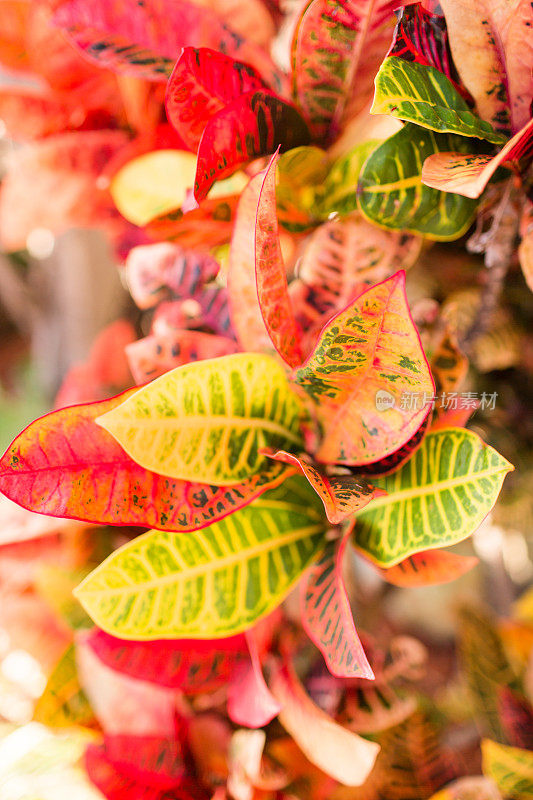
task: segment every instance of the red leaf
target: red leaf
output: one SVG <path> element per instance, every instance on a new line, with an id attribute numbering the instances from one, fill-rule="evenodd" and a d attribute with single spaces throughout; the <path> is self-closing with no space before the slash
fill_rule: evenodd
<path id="1" fill-rule="evenodd" d="M 245 505 L 268 489 L 282 482 L 290 468 L 274 463 L 275 468 L 233 486 L 218 487 L 171 479 L 143 469 L 130 458 L 111 435 L 94 423 L 94 419 L 124 401 L 131 391 L 106 401 L 61 409 L 36 420 L 17 437 L 0 461 L 0 490 L 23 507 L 51 515 L 114 525 L 137 525 L 164 530 L 190 530 L 204 527 Z"/>
<path id="2" fill-rule="evenodd" d="M 256 645 L 252 637 L 246 637 L 248 642 L 250 659 L 240 665 L 234 673 L 228 689 L 228 715 L 233 723 L 251 728 L 260 728 L 268 724 L 282 709 L 279 703 L 269 690 L 265 682 Z"/>
<path id="3" fill-rule="evenodd" d="M 450 551 L 437 549 L 417 553 L 405 559 L 398 564 L 388 569 L 376 568 L 384 580 L 396 586 L 408 587 L 423 586 L 451 582 L 475 567 L 479 560 L 475 557 L 463 556 Z"/>
<path id="4" fill-rule="evenodd" d="M 133 780 L 159 790 L 170 790 L 181 782 L 185 773 L 181 748 L 177 739 L 165 738 L 154 736 L 134 736 L 127 734 L 105 735 L 104 743 L 106 759 L 124 775 Z"/>
<path id="5" fill-rule="evenodd" d="M 330 673 L 341 678 L 361 678 L 374 679 L 374 675 L 363 649 L 355 628 L 342 573 L 342 563 L 345 550 L 350 534 L 349 530 L 342 539 L 328 542 L 323 554 L 317 563 L 311 567 L 301 585 L 302 619 L 306 632 L 322 653 Z"/>
<path id="6" fill-rule="evenodd" d="M 128 284 L 132 297 L 138 307 L 144 309 L 154 307 L 163 300 L 168 298 L 170 293 L 177 297 L 184 298 L 192 297 L 202 292 L 204 285 L 215 278 L 219 270 L 219 264 L 212 256 L 183 248 L 179 245 L 168 243 L 159 243 L 135 247 L 131 250 L 126 261 Z"/>
<path id="7" fill-rule="evenodd" d="M 161 789 L 141 784 L 134 779 L 120 772 L 111 761 L 107 755 L 104 747 L 94 744 L 89 744 L 85 754 L 85 768 L 90 779 L 108 800 L 161 800 Z"/>
<path id="8" fill-rule="evenodd" d="M 533 750 L 533 707 L 528 701 L 506 686 L 497 686 L 498 698 L 498 710 L 503 729 L 508 742 L 511 746 L 528 750 Z"/>
<path id="9" fill-rule="evenodd" d="M 533 118 L 522 129 L 511 138 L 496 156 L 453 153 L 438 153 L 428 157 L 425 161 L 422 170 L 422 182 L 428 186 L 447 192 L 457 193 L 470 198 L 476 198 L 480 196 L 499 167 L 504 166 L 519 174 L 523 173 L 531 164 L 533 157 Z"/>
<path id="10" fill-rule="evenodd" d="M 271 160 L 264 177 L 258 200 L 255 228 L 255 270 L 259 303 L 263 319 L 269 335 L 277 351 L 289 366 L 294 367 L 301 365 L 304 359 L 302 348 L 302 332 L 294 317 L 288 290 L 288 284 L 280 246 L 276 208 L 276 198 L 275 181 L 276 165 L 279 157 L 276 153 Z"/>
<path id="11" fill-rule="evenodd" d="M 279 451 L 273 454 L 266 452 L 266 455 L 277 461 L 296 466 L 307 479 L 311 485 L 322 499 L 328 520 L 333 524 L 338 524 L 348 517 L 367 505 L 374 496 L 378 496 L 382 490 L 377 491 L 364 480 L 353 475 L 337 475 L 329 476 L 303 457 L 299 457 L 284 451 Z"/>
<path id="12" fill-rule="evenodd" d="M 186 694 L 194 694 L 214 691 L 227 683 L 234 673 L 236 666 L 248 660 L 248 648 L 244 634 L 217 640 L 156 640 L 148 642 L 118 639 L 96 628 L 87 636 L 86 643 L 104 664 L 113 669 L 137 679 L 147 681 L 171 688 L 179 689 Z"/>
<path id="13" fill-rule="evenodd" d="M 363 293 L 345 310 L 332 319 L 322 332 L 314 351 L 302 367 L 293 372 L 294 382 L 313 400 L 322 433 L 322 440 L 315 455 L 320 462 L 353 465 L 373 464 L 398 451 L 415 435 L 431 409 L 431 398 L 419 408 L 405 408 L 401 398 L 405 393 L 424 393 L 431 397 L 434 390 L 433 382 L 417 331 L 412 320 L 405 295 L 405 274 L 400 272 Z"/>
<path id="14" fill-rule="evenodd" d="M 264 91 L 249 92 L 230 103 L 209 120 L 200 141 L 194 192 L 198 203 L 205 198 L 215 181 L 228 177 L 240 166 L 258 157 L 272 154 L 278 146 L 285 150 L 309 143 L 309 132 L 297 109 L 271 92 Z"/>
<path id="15" fill-rule="evenodd" d="M 204 199 L 198 208 L 185 213 L 180 209 L 163 214 L 151 220 L 145 228 L 147 235 L 156 240 L 164 239 L 170 241 L 176 242 L 185 247 L 208 252 L 213 248 L 228 242 L 231 238 L 233 227 L 233 220 L 239 199 L 239 195 L 230 195 L 222 197 Z"/>
<path id="16" fill-rule="evenodd" d="M 225 54 L 206 48 L 198 48 L 186 47 L 183 51 L 175 66 L 167 85 L 166 100 L 167 117 L 191 150 L 196 151 L 207 123 L 211 117 L 220 111 L 228 104 L 248 92 L 268 88 L 257 71 L 246 63 L 238 62 Z"/>

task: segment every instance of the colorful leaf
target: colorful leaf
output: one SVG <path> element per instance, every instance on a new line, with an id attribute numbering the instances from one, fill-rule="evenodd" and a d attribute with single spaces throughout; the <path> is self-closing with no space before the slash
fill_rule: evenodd
<path id="1" fill-rule="evenodd" d="M 533 751 L 533 707 L 524 697 L 507 687 L 508 686 L 498 687 L 498 710 L 506 740 L 511 746 Z"/>
<path id="2" fill-rule="evenodd" d="M 364 684 L 358 681 L 354 688 L 347 688 L 342 715 L 340 721 L 351 730 L 359 734 L 368 735 L 374 735 L 402 723 L 417 710 L 418 702 L 413 694 L 400 694 L 385 681 L 379 681 L 379 673 L 374 683 Z"/>
<path id="3" fill-rule="evenodd" d="M 345 549 L 350 535 L 348 531 L 340 540 L 328 541 L 321 557 L 311 568 L 307 574 L 301 588 L 302 619 L 306 632 L 322 653 L 330 673 L 341 678 L 360 678 L 373 679 L 374 675 L 356 631 L 342 573 L 342 565 Z"/>
<path id="4" fill-rule="evenodd" d="M 475 531 L 495 503 L 505 476 L 514 467 L 470 430 L 450 428 L 446 430 L 430 431 L 415 454 L 403 467 L 386 477 L 373 479 L 374 486 L 385 490 L 388 495 L 377 498 L 357 515 L 354 532 L 354 544 L 380 566 L 392 567 L 411 555 L 461 541 Z"/>
<path id="5" fill-rule="evenodd" d="M 86 749 L 84 757 L 84 767 L 90 780 L 107 800 L 150 800 L 161 800 L 161 789 L 139 782 L 131 776 L 123 774 L 111 761 L 107 755 L 104 747 L 93 742 Z"/>
<path id="6" fill-rule="evenodd" d="M 457 779 L 435 794 L 431 796 L 430 800 L 463 800 L 470 797 L 475 798 L 475 800 L 502 800 L 502 796 L 495 785 L 492 780 L 482 776 L 469 776 Z"/>
<path id="7" fill-rule="evenodd" d="M 104 744 L 107 758 L 120 772 L 144 784 L 149 785 L 160 790 L 169 790 L 178 785 L 184 776 L 185 769 L 181 747 L 177 739 L 162 738 L 154 736 L 131 736 L 127 734 L 105 735 Z"/>
<path id="8" fill-rule="evenodd" d="M 307 127 L 296 108 L 269 91 L 250 91 L 228 104 L 208 121 L 199 145 L 194 192 L 197 203 L 205 198 L 215 181 L 228 177 L 240 166 L 258 157 L 272 154 L 279 146 L 282 151 L 310 142 Z"/>
<path id="9" fill-rule="evenodd" d="M 214 691 L 225 685 L 231 677 L 239 664 L 248 660 L 248 649 L 245 638 L 242 634 L 224 639 L 210 640 L 190 640 L 186 639 L 157 641 L 131 641 L 114 637 L 95 627 L 86 638 L 86 644 L 104 664 L 116 671 L 137 679 L 180 690 L 188 695 Z"/>
<path id="10" fill-rule="evenodd" d="M 450 551 L 436 549 L 416 553 L 392 567 L 379 570 L 381 577 L 387 582 L 397 586 L 408 587 L 432 585 L 450 582 L 456 579 L 476 566 L 479 560 L 475 557 L 463 556 Z"/>
<path id="11" fill-rule="evenodd" d="M 365 0 L 359 3 L 352 0 L 310 0 L 303 9 L 294 34 L 291 56 L 293 94 L 309 123 L 314 138 L 332 140 L 338 135 L 343 120 L 356 116 L 366 105 L 372 95 L 374 77 L 389 46 L 394 18 L 395 3 L 385 0 Z"/>
<path id="12" fill-rule="evenodd" d="M 175 209 L 159 216 L 150 221 L 145 228 L 146 234 L 155 241 L 167 240 L 192 249 L 210 252 L 213 248 L 230 241 L 232 233 L 234 217 L 239 199 L 238 194 L 229 196 L 209 197 L 196 208 L 185 213 L 182 209 Z"/>
<path id="13" fill-rule="evenodd" d="M 459 93 L 467 100 L 471 99 L 466 89 L 461 85 L 459 76 L 451 55 L 445 17 L 430 12 L 420 3 L 413 3 L 402 8 L 397 12 L 398 20 L 394 34 L 393 43 L 387 55 L 397 57 L 406 61 L 434 67 L 451 81 Z"/>
<path id="14" fill-rule="evenodd" d="M 34 709 L 34 720 L 50 727 L 90 726 L 94 720 L 94 715 L 87 699 L 80 685 L 75 660 L 75 650 L 73 645 L 69 645 L 49 676 L 46 686 Z"/>
<path id="15" fill-rule="evenodd" d="M 206 48 L 185 47 L 177 61 L 167 85 L 166 98 L 167 117 L 191 150 L 197 151 L 204 130 L 209 119 L 224 108 L 227 104 L 248 92 L 268 88 L 257 71 L 249 65 L 235 60 L 225 54 Z"/>
<path id="16" fill-rule="evenodd" d="M 467 358 L 460 349 L 455 336 L 448 326 L 440 340 L 435 348 L 431 361 L 431 369 L 435 382 L 436 395 L 442 394 L 442 397 L 458 390 L 467 375 L 469 363 Z M 438 408 L 442 409 L 443 402 Z"/>
<path id="17" fill-rule="evenodd" d="M 338 725 L 310 699 L 290 666 L 286 666 L 275 675 L 271 685 L 272 691 L 282 706 L 279 718 L 283 726 L 293 738 L 306 757 L 315 765 L 345 786 L 359 786 L 364 783 L 373 767 L 380 748 L 378 744 L 364 739 Z"/>
<path id="18" fill-rule="evenodd" d="M 260 454 L 260 449 L 302 445 L 300 429 L 302 406 L 290 388 L 282 367 L 270 356 L 255 354 L 236 354 L 185 365 L 165 374 L 126 399 L 123 403 L 97 419 L 97 423 L 111 433 L 137 463 L 162 475 L 223 485 L 230 485 L 254 475 L 266 464 L 266 457 Z"/>
<path id="19" fill-rule="evenodd" d="M 302 364 L 304 357 L 302 349 L 302 333 L 294 317 L 289 294 L 287 278 L 279 239 L 276 209 L 276 191 L 275 180 L 278 157 L 276 154 L 271 160 L 264 177 L 258 200 L 255 228 L 255 269 L 258 299 L 266 329 L 276 349 L 287 364 L 291 367 L 296 367 Z"/>
<path id="20" fill-rule="evenodd" d="M 251 728 L 261 728 L 268 724 L 281 711 L 281 706 L 269 690 L 266 684 L 263 674 L 256 645 L 252 638 L 248 637 L 250 653 L 250 658 L 239 666 L 233 674 L 228 690 L 227 708 L 229 717 L 234 724 Z"/>
<path id="21" fill-rule="evenodd" d="M 138 639 L 223 637 L 243 631 L 279 604 L 306 568 L 320 553 L 324 546 L 325 524 L 318 499 L 303 479 L 296 477 L 231 517 L 193 534 L 150 532 L 138 537 L 115 552 L 85 579 L 75 594 L 99 627 L 114 635 Z"/>
<path id="22" fill-rule="evenodd" d="M 481 742 L 483 771 L 486 776 L 493 779 L 503 795 L 520 800 L 531 800 L 533 796 L 533 751 L 507 746 L 488 739 Z"/>
<path id="23" fill-rule="evenodd" d="M 328 521 L 334 524 L 338 524 L 367 505 L 374 496 L 374 488 L 367 483 L 365 479 L 352 475 L 328 475 L 304 455 L 298 457 L 285 451 L 267 454 L 276 461 L 295 466 L 307 479 L 322 500 Z"/>
<path id="24" fill-rule="evenodd" d="M 441 152 L 427 156 L 422 169 L 422 180 L 425 185 L 447 192 L 454 192 L 469 198 L 476 198 L 480 196 L 499 167 L 504 166 L 519 173 L 529 166 L 533 158 L 533 118 L 508 142 L 496 156 L 465 154 L 454 152 Z"/>
<path id="25" fill-rule="evenodd" d="M 468 229 L 474 217 L 476 204 L 458 195 L 427 188 L 422 182 L 422 164 L 431 155 L 452 150 L 468 153 L 472 147 L 468 139 L 451 134 L 437 134 L 408 122 L 400 131 L 377 148 L 369 157 L 362 170 L 358 187 L 359 209 L 370 221 L 385 227 L 420 234 L 430 239 L 446 241 L 456 239 Z"/>
<path id="26" fill-rule="evenodd" d="M 357 184 L 362 167 L 367 159 L 380 143 L 379 140 L 370 140 L 358 144 L 333 162 L 323 184 L 323 215 L 327 216 L 332 213 L 343 215 L 356 211 L 357 207 Z"/>
<path id="27" fill-rule="evenodd" d="M 320 148 L 311 146 L 304 146 L 291 149 L 281 155 L 278 162 L 276 190 L 277 220 L 286 230 L 297 233 L 307 230 L 325 219 L 327 215 L 323 213 L 323 205 L 325 190 L 325 182 L 329 172 L 330 161 L 325 151 Z"/>
<path id="28" fill-rule="evenodd" d="M 239 484 L 223 488 L 184 481 L 174 481 L 144 469 L 134 462 L 108 433 L 94 423 L 96 417 L 114 408 L 133 393 L 129 392 L 107 401 L 59 410 L 37 420 L 17 437 L 0 461 L 0 491 L 25 508 L 58 517 L 67 517 L 106 524 L 137 525 L 173 530 L 193 529 L 207 525 L 249 502 L 270 486 L 276 485 L 283 480 L 289 468 L 269 461 L 267 469 Z"/>
<path id="29" fill-rule="evenodd" d="M 429 406 L 426 401 L 420 408 L 406 410 L 401 407 L 401 397 L 404 392 L 432 392 L 433 384 L 418 335 L 411 318 L 405 295 L 405 274 L 400 272 L 391 278 L 373 287 L 361 295 L 344 311 L 339 314 L 325 327 L 313 352 L 302 367 L 294 371 L 294 381 L 316 404 L 316 412 L 322 428 L 322 440 L 315 455 L 318 461 L 353 465 L 373 463 L 392 453 L 408 441 L 418 430 L 428 413 Z M 382 392 L 392 399 L 384 410 L 378 410 L 376 399 Z"/>
<path id="30" fill-rule="evenodd" d="M 440 133 L 454 133 L 468 137 L 475 137 L 497 144 L 503 144 L 506 139 L 505 135 L 495 132 L 491 125 L 471 112 L 466 102 L 456 90 L 450 80 L 437 69 L 431 66 L 426 66 L 394 57 L 387 57 L 381 66 L 375 81 L 376 91 L 371 113 L 378 114 L 388 114 Z"/>

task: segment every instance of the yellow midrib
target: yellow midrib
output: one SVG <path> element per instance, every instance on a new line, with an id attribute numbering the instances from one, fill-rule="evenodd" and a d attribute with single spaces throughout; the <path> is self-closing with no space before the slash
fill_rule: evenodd
<path id="1" fill-rule="evenodd" d="M 259 543 L 247 549 L 232 553 L 227 556 L 206 562 L 190 568 L 182 569 L 171 574 L 158 577 L 152 580 L 137 584 L 133 583 L 126 586 L 97 589 L 84 589 L 84 581 L 73 593 L 79 598 L 94 594 L 100 597 L 112 595 L 157 589 L 164 585 L 180 580 L 189 580 L 200 575 L 205 575 L 245 561 L 279 547 L 307 537 L 324 530 L 326 526 L 317 524 L 309 527 L 299 529 L 293 533 Z M 93 579 L 104 566 L 105 562 L 85 580 Z M 112 565 L 112 569 L 123 571 L 119 565 Z M 143 557 L 139 557 L 143 561 L 147 560 Z"/>

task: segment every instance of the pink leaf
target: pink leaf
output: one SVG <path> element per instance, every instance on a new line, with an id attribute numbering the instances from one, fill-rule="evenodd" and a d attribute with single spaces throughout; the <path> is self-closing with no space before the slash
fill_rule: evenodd
<path id="1" fill-rule="evenodd" d="M 256 646 L 253 637 L 247 637 L 250 659 L 242 664 L 235 672 L 228 688 L 228 715 L 235 724 L 251 728 L 259 728 L 268 724 L 279 712 L 281 708 L 279 703 L 269 690 L 265 682 Z"/>

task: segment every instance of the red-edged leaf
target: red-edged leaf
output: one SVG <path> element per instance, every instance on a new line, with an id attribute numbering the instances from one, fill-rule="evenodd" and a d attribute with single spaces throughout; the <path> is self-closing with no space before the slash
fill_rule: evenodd
<path id="1" fill-rule="evenodd" d="M 163 300 L 168 299 L 171 292 L 175 297 L 185 298 L 192 297 L 201 292 L 206 284 L 215 278 L 219 270 L 219 264 L 212 256 L 183 248 L 179 245 L 164 242 L 156 244 L 139 246 L 131 250 L 126 261 L 128 285 L 133 299 L 138 307 L 143 309 L 154 307 Z"/>
<path id="2" fill-rule="evenodd" d="M 191 150 L 196 151 L 207 123 L 211 117 L 220 111 L 228 104 L 248 92 L 268 88 L 258 72 L 250 65 L 237 61 L 222 53 L 206 48 L 196 48 L 186 47 L 177 62 L 167 85 L 166 98 L 167 117 Z"/>
<path id="3" fill-rule="evenodd" d="M 170 790 L 181 782 L 185 774 L 182 751 L 178 740 L 153 736 L 134 736 L 125 734 L 106 735 L 104 739 L 104 746 L 107 759 L 124 775 L 133 780 L 160 790 Z"/>
<path id="4" fill-rule="evenodd" d="M 415 408 L 403 407 L 402 395 L 415 392 L 432 397 L 434 389 L 433 382 L 420 340 L 409 311 L 405 294 L 405 274 L 401 272 L 361 294 L 345 311 L 339 314 L 325 327 L 313 352 L 302 367 L 292 372 L 295 383 L 316 403 L 316 413 L 322 429 L 322 439 L 315 456 L 320 462 L 359 465 L 375 463 L 396 452 L 416 434 L 431 409 L 431 398 Z"/>
<path id="5" fill-rule="evenodd" d="M 306 125 L 296 108 L 269 91 L 256 91 L 248 93 L 228 104 L 209 121 L 200 140 L 194 193 L 198 203 L 205 198 L 215 181 L 228 177 L 240 166 L 258 157 L 272 154 L 279 146 L 282 151 L 309 143 L 309 133 Z"/>
<path id="6" fill-rule="evenodd" d="M 342 561 L 350 533 L 348 532 L 342 539 L 328 542 L 322 556 L 316 564 L 310 568 L 301 585 L 302 619 L 306 632 L 322 653 L 330 672 L 337 677 L 346 678 L 362 678 L 373 679 L 374 675 L 356 631 L 347 595 L 342 572 Z"/>
<path id="7" fill-rule="evenodd" d="M 100 130 L 58 134 L 24 147 L 12 154 L 8 173 L 3 179 L 0 197 L 0 238 L 5 249 L 10 250 L 25 249 L 28 236 L 35 227 L 44 227 L 58 234 L 73 226 L 86 226 L 113 225 L 118 216 L 107 190 L 99 187 L 98 180 L 107 163 L 128 141 L 127 135 L 121 131 Z"/>
<path id="8" fill-rule="evenodd" d="M 530 703 L 507 686 L 498 686 L 498 710 L 503 730 L 508 742 L 511 746 L 533 751 L 533 708 Z"/>
<path id="9" fill-rule="evenodd" d="M 400 9 L 392 45 L 387 55 L 401 58 L 405 60 L 436 68 L 442 73 L 446 75 L 466 100 L 471 99 L 469 92 L 461 85 L 459 76 L 451 55 L 445 18 L 429 11 L 419 3 L 414 3 Z"/>
<path id="10" fill-rule="evenodd" d="M 137 679 L 180 690 L 187 694 L 194 694 L 213 691 L 226 684 L 233 674 L 237 665 L 248 661 L 248 648 L 244 634 L 217 640 L 155 640 L 151 642 L 123 640 L 112 636 L 96 628 L 87 635 L 86 644 L 104 664 L 117 671 Z"/>
<path id="11" fill-rule="evenodd" d="M 244 351 L 268 351 L 272 349 L 272 342 L 266 329 L 258 299 L 255 263 L 255 226 L 257 210 L 264 172 L 253 177 L 244 190 L 239 201 L 230 249 L 227 279 L 229 306 L 232 325 L 239 343 Z"/>
<path id="12" fill-rule="evenodd" d="M 163 214 L 151 220 L 145 228 L 147 235 L 152 239 L 159 241 L 163 239 L 168 241 L 177 242 L 184 247 L 210 252 L 212 248 L 230 241 L 232 234 L 234 217 L 239 199 L 239 195 L 230 195 L 222 197 L 204 199 L 198 208 L 185 213 L 180 209 Z"/>
<path id="13" fill-rule="evenodd" d="M 388 582 L 397 586 L 408 587 L 423 586 L 451 582 L 472 569 L 477 565 L 478 559 L 474 557 L 464 556 L 445 550 L 429 550 L 412 555 L 389 569 L 377 568 L 383 579 Z"/>
<path id="14" fill-rule="evenodd" d="M 105 524 L 137 525 L 164 530 L 190 530 L 204 527 L 245 505 L 268 489 L 281 483 L 290 468 L 274 463 L 269 470 L 233 486 L 219 487 L 169 479 L 140 467 L 129 457 L 112 436 L 94 423 L 95 419 L 124 401 L 131 391 L 106 401 L 58 410 L 35 421 L 15 439 L 0 461 L 0 490 L 23 507 L 53 516 L 66 517 Z"/>
<path id="15" fill-rule="evenodd" d="M 256 645 L 252 637 L 247 637 L 250 657 L 235 670 L 228 688 L 228 715 L 235 724 L 251 728 L 260 728 L 268 724 L 281 710 L 280 704 L 271 693 L 265 682 Z"/>
<path id="16" fill-rule="evenodd" d="M 275 676 L 272 682 L 271 690 L 282 706 L 279 717 L 281 723 L 294 739 L 307 758 L 314 764 L 336 780 L 347 786 L 361 786 L 372 770 L 379 751 L 379 745 L 364 739 L 337 724 L 310 699 L 297 677 L 292 667 L 284 666 Z"/>
<path id="17" fill-rule="evenodd" d="M 428 157 L 424 163 L 422 171 L 422 182 L 428 186 L 443 191 L 457 193 L 470 198 L 479 197 L 498 168 L 504 166 L 520 174 L 530 165 L 533 158 L 533 118 L 518 133 L 513 136 L 496 156 L 453 153 L 438 153 Z"/>
<path id="18" fill-rule="evenodd" d="M 242 38 L 227 26 L 212 8 L 193 4 L 184 0 L 153 0 L 149 3 L 132 3 L 127 0 L 115 0 L 111 4 L 105 0 L 71 0 L 60 6 L 55 15 L 55 21 L 89 57 L 100 65 L 150 80 L 166 81 L 183 46 L 209 47 L 253 64 L 275 83 L 278 73 L 265 51 Z"/>
<path id="19" fill-rule="evenodd" d="M 316 465 L 312 463 L 304 456 L 298 457 L 283 450 L 272 454 L 266 453 L 269 457 L 280 462 L 296 466 L 307 479 L 322 500 L 328 521 L 334 524 L 338 524 L 365 506 L 376 494 L 375 489 L 364 480 L 353 475 L 328 475 Z"/>
<path id="20" fill-rule="evenodd" d="M 136 341 L 126 347 L 126 354 L 135 382 L 139 385 L 150 381 L 174 368 L 193 361 L 214 358 L 235 353 L 239 349 L 234 340 L 228 338 L 194 330 L 176 330 L 172 336 L 164 337 L 159 337 L 153 334 Z"/>
<path id="21" fill-rule="evenodd" d="M 268 333 L 276 349 L 287 364 L 292 367 L 300 366 L 304 359 L 302 348 L 302 332 L 294 317 L 288 290 L 288 283 L 280 245 L 276 209 L 276 189 L 275 185 L 276 167 L 279 157 L 277 153 L 271 160 L 265 175 L 259 194 L 255 226 L 255 271 L 260 309 Z"/>
<path id="22" fill-rule="evenodd" d="M 293 94 L 309 124 L 314 137 L 331 140 L 339 134 L 342 121 L 355 116 L 364 108 L 372 96 L 374 78 L 390 44 L 395 18 L 393 13 L 398 4 L 395 0 L 310 0 L 305 7 L 295 30 L 292 46 L 292 70 Z"/>

